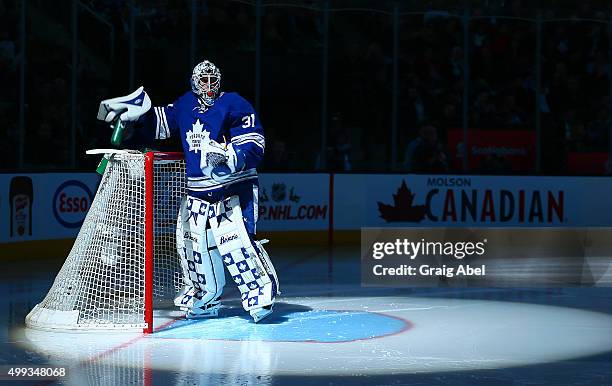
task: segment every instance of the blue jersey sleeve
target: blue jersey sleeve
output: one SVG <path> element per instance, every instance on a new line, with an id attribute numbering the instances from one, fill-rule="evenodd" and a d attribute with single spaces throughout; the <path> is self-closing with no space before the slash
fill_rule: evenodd
<path id="1" fill-rule="evenodd" d="M 144 139 L 144 143 L 149 143 L 153 140 L 163 140 L 178 134 L 179 130 L 178 119 L 178 108 L 181 103 L 181 97 L 178 100 L 171 104 L 165 106 L 153 107 L 144 115 L 138 120 L 138 129 L 140 138 Z"/>
<path id="2" fill-rule="evenodd" d="M 259 119 L 252 106 L 245 100 L 238 96 L 236 103 L 232 103 L 232 108 L 229 112 L 229 127 L 231 142 L 240 160 L 244 162 L 244 169 L 256 168 L 263 158 L 265 147 L 265 142 L 264 131 Z"/>
<path id="3" fill-rule="evenodd" d="M 163 107 L 153 107 L 153 111 L 155 115 L 154 125 L 155 127 L 155 139 L 166 139 L 172 136 L 177 134 L 179 130 L 179 126 L 177 122 L 177 112 L 174 104 L 170 104 Z"/>

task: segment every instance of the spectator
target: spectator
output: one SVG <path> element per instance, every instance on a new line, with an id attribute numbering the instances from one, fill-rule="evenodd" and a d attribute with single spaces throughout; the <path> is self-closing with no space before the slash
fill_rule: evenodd
<path id="1" fill-rule="evenodd" d="M 293 169 L 292 163 L 286 149 L 286 145 L 284 141 L 275 138 L 272 145 L 272 149 L 266 152 L 264 160 L 264 165 L 262 169 L 267 172 L 278 172 L 289 171 Z"/>
<path id="2" fill-rule="evenodd" d="M 327 168 L 331 171 L 350 171 L 352 168 L 350 157 L 351 147 L 348 130 L 344 126 L 342 116 L 340 113 L 335 113 L 332 117 L 330 131 L 330 138 L 327 149 Z"/>
<path id="3" fill-rule="evenodd" d="M 437 127 L 427 124 L 421 127 L 418 137 L 409 143 L 405 153 L 405 160 L 404 164 L 405 170 L 409 172 L 432 173 L 439 173 L 448 172 L 448 168 L 447 157 L 443 149 L 443 145 L 438 140 Z"/>

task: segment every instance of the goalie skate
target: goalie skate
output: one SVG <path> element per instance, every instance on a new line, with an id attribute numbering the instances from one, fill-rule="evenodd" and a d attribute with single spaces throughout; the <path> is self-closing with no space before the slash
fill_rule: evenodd
<path id="1" fill-rule="evenodd" d="M 186 319 L 194 319 L 214 317 L 218 316 L 218 311 L 222 306 L 220 300 L 215 300 L 201 307 L 193 307 L 189 309 L 186 313 Z"/>
<path id="2" fill-rule="evenodd" d="M 253 318 L 255 323 L 257 323 L 267 317 L 273 312 L 272 307 L 272 305 L 268 306 L 267 306 L 256 309 L 250 310 L 250 314 Z"/>

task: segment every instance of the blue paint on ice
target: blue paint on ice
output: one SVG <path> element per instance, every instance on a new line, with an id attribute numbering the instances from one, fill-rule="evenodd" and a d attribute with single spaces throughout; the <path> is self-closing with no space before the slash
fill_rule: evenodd
<path id="1" fill-rule="evenodd" d="M 256 324 L 246 317 L 249 315 L 224 317 L 220 314 L 217 318 L 194 320 L 178 320 L 170 326 L 153 334 L 152 338 L 218 340 L 261 341 L 319 342 L 324 343 L 343 342 L 374 338 L 399 332 L 407 328 L 407 322 L 390 316 L 365 312 L 345 311 L 311 310 L 312 311 L 286 313 L 281 316 L 273 314 L 269 319 Z"/>

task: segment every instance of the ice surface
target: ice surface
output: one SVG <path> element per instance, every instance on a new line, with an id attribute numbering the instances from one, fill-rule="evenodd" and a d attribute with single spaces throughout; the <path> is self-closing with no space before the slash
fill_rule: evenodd
<path id="1" fill-rule="evenodd" d="M 314 248 L 282 249 L 270 246 L 270 251 L 280 277 L 283 293 L 272 316 L 256 325 L 240 307 L 235 290 L 228 288 L 220 315 L 217 319 L 185 320 L 178 311 L 156 310 L 156 331 L 153 335 L 105 333 L 62 333 L 31 330 L 23 328 L 23 318 L 48 289 L 60 263 L 13 264 L 2 275 L 1 288 L 5 296 L 1 298 L 2 364 L 49 364 L 69 366 L 69 376 L 60 383 L 77 385 L 96 384 L 195 384 L 245 384 L 454 384 L 612 384 L 612 291 L 604 288 L 526 289 L 437 288 L 433 289 L 366 289 L 359 286 L 359 251 L 355 248 L 336 248 L 333 252 L 333 273 L 327 270 L 328 251 Z"/>

